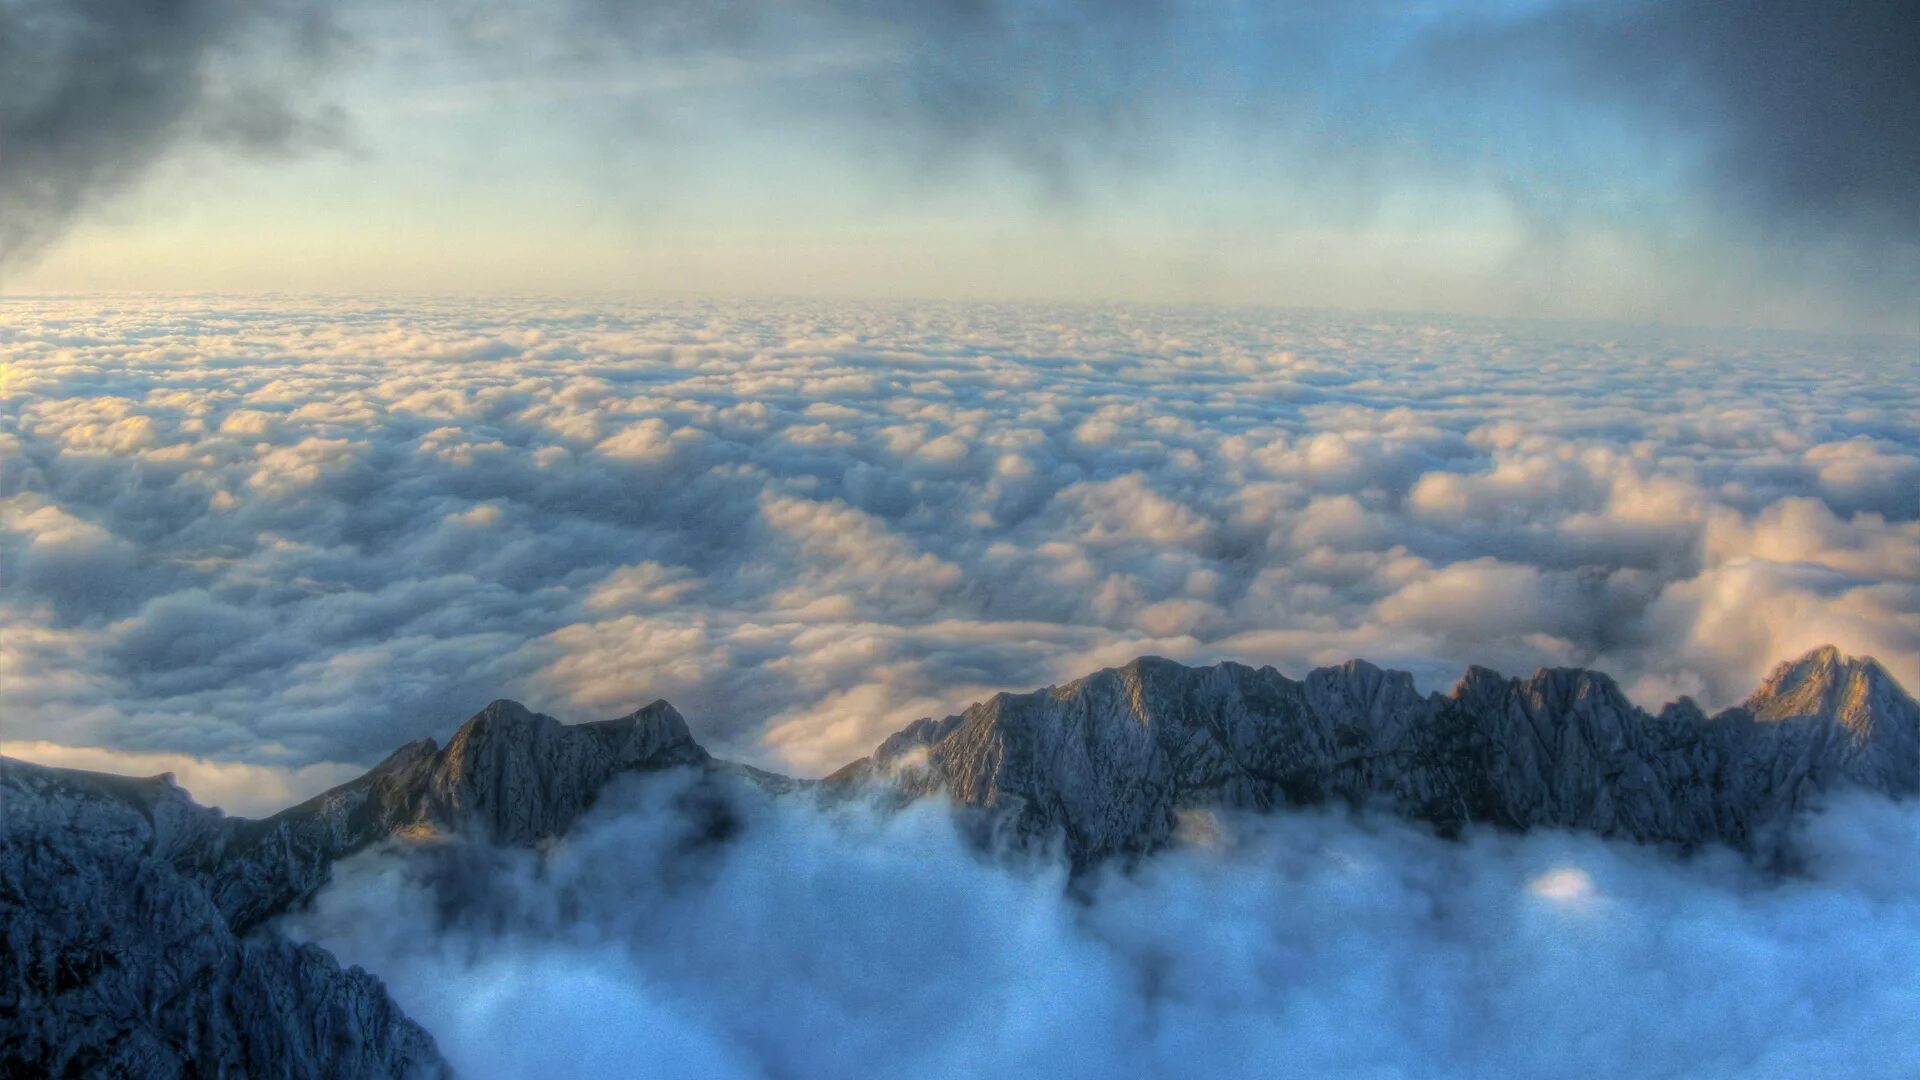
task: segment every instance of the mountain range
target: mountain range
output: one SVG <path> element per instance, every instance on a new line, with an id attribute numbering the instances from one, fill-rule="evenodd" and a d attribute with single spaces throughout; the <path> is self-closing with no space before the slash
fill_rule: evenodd
<path id="1" fill-rule="evenodd" d="M 1653 715 L 1633 705 L 1609 676 L 1581 669 L 1542 669 L 1521 680 L 1475 666 L 1447 693 L 1419 694 L 1410 675 L 1355 661 L 1294 678 L 1231 662 L 1196 668 L 1152 656 L 1032 693 L 998 695 L 951 717 L 920 719 L 822 781 L 794 780 L 712 758 L 665 701 L 615 720 L 569 725 L 503 699 L 467 720 L 443 747 L 428 739 L 404 745 L 363 776 L 263 820 L 236 818 L 197 804 L 167 776 L 134 778 L 0 761 L 0 1075 L 440 1076 L 448 1072 L 429 1034 L 404 1015 L 374 976 L 279 936 L 269 921 L 312 897 L 338 860 L 375 844 L 447 832 L 517 846 L 558 840 L 615 777 L 677 768 L 799 799 L 876 795 L 894 805 L 943 794 L 994 843 L 1056 845 L 1077 870 L 1176 844 L 1185 814 L 1336 803 L 1425 823 L 1448 835 L 1474 824 L 1507 829 L 1565 828 L 1685 848 L 1721 844 L 1774 863 L 1790 858 L 1782 826 L 1826 793 L 1853 787 L 1902 799 L 1920 793 L 1920 706 L 1877 661 L 1823 647 L 1779 666 L 1743 704 L 1710 716 L 1685 698 Z M 723 808 L 712 822 L 717 841 L 728 831 Z"/>

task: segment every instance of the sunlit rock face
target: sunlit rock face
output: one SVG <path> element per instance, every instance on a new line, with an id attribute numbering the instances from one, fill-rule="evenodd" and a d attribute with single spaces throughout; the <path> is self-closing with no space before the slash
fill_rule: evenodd
<path id="1" fill-rule="evenodd" d="M 840 783 L 878 781 L 911 796 L 941 792 L 964 804 L 998 810 L 1018 835 L 1061 836 L 1077 863 L 1161 846 L 1175 833 L 1182 809 L 1219 807 L 1258 810 L 1335 801 L 1380 808 L 1452 831 L 1478 821 L 1511 828 L 1564 827 L 1647 841 L 1753 847 L 1760 834 L 1824 791 L 1847 785 L 1902 796 L 1920 790 L 1920 708 L 1875 661 L 1847 659 L 1827 647 L 1782 667 L 1744 706 L 1709 718 L 1685 698 L 1653 716 L 1629 702 L 1609 676 L 1584 670 L 1542 669 L 1521 680 L 1475 666 L 1448 694 L 1419 695 L 1410 676 L 1356 661 L 1293 681 L 1274 670 L 1227 663 L 1199 669 L 1152 657 L 1029 694 L 1002 694 L 945 720 L 920 720 L 830 779 Z"/>
<path id="2" fill-rule="evenodd" d="M 1795 661 L 1779 664 L 1759 688 L 1741 707 L 1762 725 L 1770 725 L 1774 737 L 1844 780 L 1878 790 L 1912 791 L 1915 762 L 1920 762 L 1920 727 L 1914 723 L 1913 701 L 1876 659 L 1844 657 L 1833 646 L 1824 646 Z"/>

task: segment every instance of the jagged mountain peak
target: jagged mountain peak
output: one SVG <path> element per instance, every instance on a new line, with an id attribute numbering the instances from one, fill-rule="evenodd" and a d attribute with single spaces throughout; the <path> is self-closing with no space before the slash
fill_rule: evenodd
<path id="1" fill-rule="evenodd" d="M 663 699 L 658 699 L 626 715 L 603 723 L 612 728 L 629 728 L 654 732 L 656 737 L 663 742 L 680 743 L 698 746 L 685 719 L 670 703 Z"/>
<path id="2" fill-rule="evenodd" d="M 542 715 L 535 712 L 516 700 L 505 698 L 498 698 L 491 701 L 469 719 L 468 723 L 490 719 L 511 720 L 529 719 Z"/>
<path id="3" fill-rule="evenodd" d="M 1913 710 L 1916 703 L 1877 659 L 1870 656 L 1850 657 L 1831 644 L 1818 647 L 1798 658 L 1778 664 L 1742 706 L 1758 720 L 1775 721 L 1821 718 L 1839 723 L 1861 735 L 1871 730 L 1877 715 L 1890 709 Z"/>
<path id="4" fill-rule="evenodd" d="M 406 744 L 367 774 L 261 821 L 238 820 L 221 853 L 211 892 L 236 929 L 248 929 L 318 888 L 333 860 L 392 837 L 464 833 L 529 846 L 557 838 L 594 804 L 603 788 L 618 776 L 682 766 L 706 766 L 712 761 L 671 705 L 659 701 L 618 719 L 570 725 L 502 698 L 477 711 L 441 746 L 428 738 Z"/>
<path id="5" fill-rule="evenodd" d="M 1508 676 L 1498 670 L 1473 664 L 1446 695 L 1457 701 L 1479 696 L 1500 696 L 1514 693 L 1563 701 L 1581 697 L 1605 698 L 1610 704 L 1630 706 L 1616 680 L 1606 673 L 1586 668 L 1539 666 L 1527 677 Z"/>
<path id="6" fill-rule="evenodd" d="M 617 719 L 570 725 L 505 698 L 492 702 L 462 725 L 441 751 L 425 762 L 408 800 L 423 825 L 464 827 L 479 824 L 499 840 L 526 844 L 559 834 L 594 801 L 601 787 L 615 775 L 634 770 L 705 764 L 710 758 L 692 736 L 684 718 L 665 701 L 657 701 Z"/>
<path id="7" fill-rule="evenodd" d="M 667 701 L 659 699 L 617 718 L 569 725 L 547 714 L 536 712 L 514 700 L 502 698 L 490 702 L 461 725 L 447 743 L 449 751 L 479 739 L 527 742 L 553 736 L 555 732 L 575 729 L 610 735 L 624 735 L 638 732 L 662 744 L 681 744 L 697 746 L 683 716 Z M 422 740 L 431 746 L 432 740 Z"/>
<path id="8" fill-rule="evenodd" d="M 1759 829 L 1831 787 L 1854 785 L 1899 796 L 1920 791 L 1920 711 L 1876 662 L 1848 660 L 1829 650 L 1786 666 L 1775 690 L 1780 716 L 1796 716 L 1810 706 L 1853 726 L 1853 738 L 1828 738 L 1819 726 L 1771 724 L 1772 715 L 1735 709 L 1710 717 L 1685 699 L 1651 715 L 1630 701 L 1611 675 L 1582 668 L 1540 668 L 1522 679 L 1474 665 L 1446 695 L 1420 695 L 1410 675 L 1359 661 L 1313 670 L 1303 680 L 1229 661 L 1197 668 L 1152 655 L 1029 694 L 999 694 L 955 716 L 917 721 L 828 779 L 831 785 L 878 780 L 912 796 L 940 792 L 958 802 L 1004 812 L 1022 834 L 1062 835 L 1076 862 L 1151 848 L 1166 840 L 1179 812 L 1189 807 L 1258 809 L 1332 801 L 1387 807 L 1450 831 L 1476 821 L 1516 827 L 1559 826 L 1668 842 L 1748 844 Z"/>
<path id="9" fill-rule="evenodd" d="M 1058 699 L 1074 698 L 1099 688 L 1117 684 L 1130 693 L 1137 689 L 1225 681 L 1244 681 L 1250 679 L 1286 679 L 1272 666 L 1257 667 L 1228 659 L 1205 665 L 1191 665 L 1159 655 L 1143 654 L 1117 666 L 1100 669 L 1082 677 L 1038 691 Z M 1383 686 L 1414 693 L 1413 676 L 1408 672 L 1383 669 L 1364 659 L 1354 657 L 1339 664 L 1312 669 L 1299 684 L 1327 688 L 1339 686 L 1365 692 L 1365 697 L 1373 697 Z M 1026 695 L 1002 692 L 976 705 L 989 706 Z"/>
<path id="10" fill-rule="evenodd" d="M 508 698 L 496 698 L 475 712 L 459 725 L 449 740 L 449 746 L 465 733 L 502 731 L 523 732 L 551 726 L 571 726 L 547 714 L 539 712 L 516 700 Z M 636 710 L 633 716 L 645 710 Z"/>

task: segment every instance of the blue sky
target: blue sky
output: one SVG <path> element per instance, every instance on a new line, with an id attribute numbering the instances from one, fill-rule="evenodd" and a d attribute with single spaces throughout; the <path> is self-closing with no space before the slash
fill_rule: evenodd
<path id="1" fill-rule="evenodd" d="M 1767 3 L 1735 18 L 1706 3 L 1536 2 L 1291 4 L 1005 0 L 960 4 L 833 0 L 693 5 L 615 0 L 257 8 L 203 0 L 163 10 L 99 1 L 41 11 L 29 2 L 8 13 L 19 62 L 4 95 L 15 142 L 4 286 L 11 290 L 279 290 L 369 293 L 713 294 L 1183 300 L 1918 332 L 1920 206 L 1908 182 L 1916 153 L 1905 15 L 1898 5 Z M 98 75 L 98 52 L 149 66 L 125 80 Z"/>

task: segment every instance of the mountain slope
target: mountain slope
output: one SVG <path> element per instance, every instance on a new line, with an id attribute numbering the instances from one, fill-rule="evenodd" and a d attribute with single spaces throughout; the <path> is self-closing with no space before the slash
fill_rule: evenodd
<path id="1" fill-rule="evenodd" d="M 172 1076 L 429 1077 L 447 1073 L 430 1036 L 399 1011 L 378 980 L 357 968 L 343 970 L 325 950 L 270 937 L 242 939 L 229 926 L 198 881 L 176 868 L 171 859 L 220 834 L 225 819 L 199 806 L 163 777 L 143 780 L 44 768 L 0 759 L 0 978 L 0 1074 L 12 1076 Z"/>
<path id="2" fill-rule="evenodd" d="M 497 700 L 463 724 L 441 749 L 428 739 L 405 745 L 364 776 L 264 820 L 236 822 L 209 858 L 207 875 L 214 900 L 238 928 L 250 927 L 314 892 L 326 879 L 331 862 L 391 836 L 426 832 L 462 832 L 509 844 L 532 844 L 559 836 L 592 804 L 607 781 L 622 773 L 709 764 L 710 756 L 694 741 L 683 718 L 663 700 L 616 720 L 568 725 L 511 701 Z"/>

